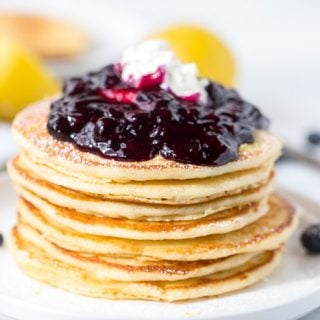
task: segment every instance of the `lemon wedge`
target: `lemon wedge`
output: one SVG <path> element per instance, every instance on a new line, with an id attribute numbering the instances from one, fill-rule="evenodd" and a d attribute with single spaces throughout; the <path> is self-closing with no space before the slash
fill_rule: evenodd
<path id="1" fill-rule="evenodd" d="M 233 57 L 230 51 L 222 41 L 213 33 L 201 27 L 193 25 L 174 25 L 151 35 L 151 39 L 160 39 L 168 42 L 175 54 L 184 62 L 195 62 L 198 67 L 200 75 L 219 82 L 225 85 L 230 86 L 234 84 L 236 67 Z"/>
<path id="2" fill-rule="evenodd" d="M 38 59 L 38 58 L 23 48 L 12 39 L 0 33 L 0 119 L 7 120 L 12 120 L 16 113 L 28 104 L 60 91 L 60 83 L 47 71 L 45 67 Z"/>

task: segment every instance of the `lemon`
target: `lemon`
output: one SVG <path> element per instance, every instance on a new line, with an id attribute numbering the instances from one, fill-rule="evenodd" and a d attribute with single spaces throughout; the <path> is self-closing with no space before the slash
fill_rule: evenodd
<path id="1" fill-rule="evenodd" d="M 193 25 L 174 25 L 151 35 L 151 38 L 155 39 L 159 39 L 167 41 L 179 59 L 185 62 L 195 62 L 198 67 L 200 75 L 219 82 L 225 85 L 230 86 L 234 84 L 235 76 L 235 63 L 232 54 L 223 42 L 213 33 L 201 27 Z"/>
<path id="2" fill-rule="evenodd" d="M 0 33 L 0 118 L 6 120 L 12 120 L 15 114 L 28 104 L 58 92 L 60 89 L 60 84 L 55 78 L 51 76 L 42 63 L 32 54 L 20 46 L 12 39 Z"/>

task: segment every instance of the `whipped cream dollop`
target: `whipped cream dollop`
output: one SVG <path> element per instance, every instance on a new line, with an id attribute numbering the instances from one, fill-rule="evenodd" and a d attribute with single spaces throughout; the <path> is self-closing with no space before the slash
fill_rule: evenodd
<path id="1" fill-rule="evenodd" d="M 182 63 L 174 54 L 166 42 L 158 40 L 150 40 L 139 44 L 131 46 L 124 50 L 121 60 L 121 67 L 122 71 L 121 76 L 122 81 L 129 83 L 132 87 L 140 88 L 155 85 L 159 85 L 163 89 L 171 92 L 178 97 L 189 101 L 193 101 L 205 104 L 207 100 L 207 92 L 205 89 L 208 84 L 208 80 L 203 78 L 199 78 L 197 66 L 193 63 Z"/>

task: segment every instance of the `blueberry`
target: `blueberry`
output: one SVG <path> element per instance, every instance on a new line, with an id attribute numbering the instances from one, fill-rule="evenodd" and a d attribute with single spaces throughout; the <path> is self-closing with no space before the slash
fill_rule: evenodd
<path id="1" fill-rule="evenodd" d="M 0 246 L 2 246 L 4 242 L 4 239 L 2 234 L 0 232 Z"/>
<path id="2" fill-rule="evenodd" d="M 320 224 L 315 224 L 310 226 L 303 232 L 301 237 L 301 241 L 304 247 L 311 253 L 320 253 Z"/>
<path id="3" fill-rule="evenodd" d="M 313 145 L 320 145 L 320 132 L 311 132 L 309 133 L 307 138 L 309 143 Z"/>

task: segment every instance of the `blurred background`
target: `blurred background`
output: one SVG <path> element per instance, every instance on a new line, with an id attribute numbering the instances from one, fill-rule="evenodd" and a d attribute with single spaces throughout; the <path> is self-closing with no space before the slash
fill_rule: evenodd
<path id="1" fill-rule="evenodd" d="M 168 41 L 182 60 L 196 61 L 202 74 L 230 86 L 235 86 L 245 98 L 258 106 L 272 119 L 273 129 L 291 146 L 300 151 L 318 156 L 320 147 L 310 147 L 310 133 L 315 133 L 311 139 L 315 144 L 320 143 L 320 91 L 318 87 L 320 82 L 320 2 L 316 0 L 267 0 L 173 0 L 150 1 L 146 0 L 45 0 L 0 0 L 0 165 L 16 150 L 9 133 L 9 124 L 16 112 L 29 103 L 60 90 L 63 79 L 100 67 L 117 59 L 125 46 L 148 38 L 159 37 Z"/>

